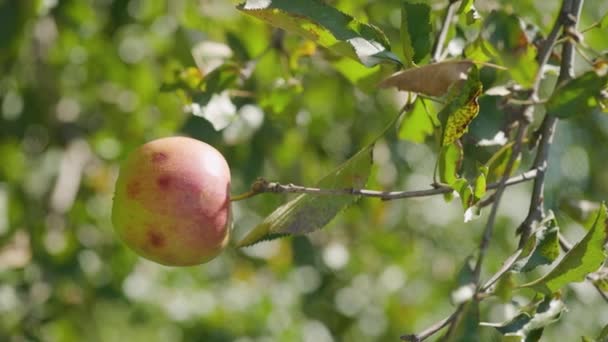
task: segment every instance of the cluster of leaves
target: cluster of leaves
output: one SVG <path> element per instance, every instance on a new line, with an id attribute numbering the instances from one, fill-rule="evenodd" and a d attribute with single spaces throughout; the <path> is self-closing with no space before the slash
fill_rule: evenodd
<path id="1" fill-rule="evenodd" d="M 446 6 L 418 1 L 329 1 L 249 0 L 239 5 L 223 1 L 186 2 L 128 0 L 52 2 L 0 1 L 0 151 L 4 161 L 0 166 L 0 339 L 80 340 L 181 340 L 232 341 L 240 337 L 281 340 L 389 340 L 406 331 L 417 331 L 440 313 L 460 306 L 458 318 L 445 334 L 445 340 L 483 340 L 499 333 L 507 341 L 533 341 L 541 337 L 597 336 L 598 342 L 606 338 L 601 303 L 588 301 L 598 294 L 566 285 L 586 280 L 606 294 L 608 284 L 603 247 L 606 237 L 606 208 L 600 203 L 608 189 L 604 170 L 605 151 L 596 147 L 606 140 L 606 62 L 601 53 L 572 80 L 552 91 L 557 53 L 543 69 L 536 62 L 537 45 L 548 31 L 545 12 L 532 0 L 491 11 L 470 0 L 457 2 L 454 20 L 448 24 L 444 47 L 435 48 Z M 260 196 L 235 204 L 235 245 L 248 247 L 228 252 L 213 263 L 189 270 L 166 269 L 137 259 L 113 238 L 108 212 L 118 160 L 143 141 L 177 132 L 215 144 L 226 156 L 233 171 L 234 190 L 244 190 L 259 176 L 328 189 L 426 187 L 425 181 L 448 191 L 444 199 L 460 203 L 359 200 L 351 195 Z M 500 216 L 486 268 L 501 270 L 477 289 L 470 254 L 475 254 L 482 206 L 493 198 L 488 186 L 500 180 L 514 151 L 512 124 L 517 119 L 518 105 L 540 70 L 543 74 L 539 112 L 568 120 L 557 139 L 544 198 L 557 213 L 538 223 L 525 245 L 501 263 L 514 247 L 513 231 L 519 217 Z M 590 29 L 579 46 L 588 53 L 607 47 L 602 30 Z M 576 244 L 560 254 L 577 221 L 587 228 Z M 602 5 L 587 2 L 583 20 L 594 23 Z M 528 150 L 517 156 L 513 173 L 533 157 Z M 573 194 L 594 202 L 558 200 Z M 454 272 L 456 261 L 467 259 L 460 272 Z M 606 16 L 591 27 L 606 27 Z M 588 169 L 573 173 L 571 163 Z M 528 194 L 511 199 L 516 203 L 525 201 Z M 331 223 L 335 227 L 310 235 Z M 512 315 L 496 315 L 503 307 Z M 533 148 L 535 135 L 525 137 Z"/>

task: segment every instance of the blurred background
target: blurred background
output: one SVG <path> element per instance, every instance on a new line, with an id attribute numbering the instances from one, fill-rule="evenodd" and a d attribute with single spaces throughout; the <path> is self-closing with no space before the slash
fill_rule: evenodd
<path id="1" fill-rule="evenodd" d="M 237 1 L 207 0 L 146 1 L 142 0 L 0 0 L 0 341 L 214 341 L 256 342 L 279 341 L 396 341 L 401 334 L 417 332 L 453 311 L 450 295 L 466 257 L 475 252 L 487 213 L 465 225 L 460 201 L 445 202 L 442 196 L 386 202 L 365 198 L 338 216 L 329 226 L 308 236 L 276 240 L 240 250 L 229 249 L 208 264 L 186 268 L 164 267 L 137 257 L 116 239 L 110 222 L 113 188 L 120 161 L 137 146 L 152 139 L 173 135 L 188 135 L 210 143 L 224 154 L 232 169 L 233 194 L 245 192 L 256 177 L 309 186 L 376 137 L 402 106 L 405 96 L 389 91 L 378 92 L 360 80 L 376 74 L 289 34 L 283 37 L 265 24 L 234 9 Z M 563 233 L 574 242 L 585 233 L 581 226 L 560 212 L 557 205 L 564 199 L 604 200 L 608 191 L 607 151 L 608 115 L 597 113 L 590 117 L 561 122 L 551 156 L 546 199 L 548 207 L 555 210 Z M 432 181 L 437 145 L 398 140 L 390 134 L 375 145 L 375 166 L 368 187 L 376 189 L 426 189 Z M 563 292 L 569 309 L 561 321 L 545 329 L 545 340 L 575 341 L 583 335 L 595 336 L 608 319 L 608 310 L 590 283 L 578 283 Z M 507 189 L 483 275 L 491 275 L 516 248 L 514 232 L 527 213 L 530 183 Z M 217 94 L 205 107 L 187 103 L 184 91 L 174 87 L 176 78 L 200 77 L 229 60 L 249 75 L 235 92 Z M 349 0 L 328 2 L 359 19 L 381 26 L 399 55 L 400 1 Z M 558 1 L 486 1 L 477 5 L 482 16 L 497 8 L 520 16 L 546 35 L 558 12 Z M 269 193 L 233 204 L 235 241 L 290 197 Z M 482 304 L 482 320 L 500 323 L 514 313 L 515 305 L 492 298 Z M 491 105 L 497 100 L 487 96 L 482 102 L 480 117 L 471 127 L 470 139 L 487 138 L 495 119 L 484 119 L 484 103 Z M 587 27 L 608 10 L 607 2 L 586 0 L 580 27 Z M 608 47 L 606 28 L 586 33 L 586 44 L 600 52 Z M 475 147 L 470 152 L 471 160 L 486 161 L 489 152 Z M 463 43 L 457 39 L 447 48 L 451 56 L 461 55 Z M 487 118 L 504 117 L 504 113 L 493 109 Z M 433 9 L 444 9 L 444 1 L 433 1 Z M 530 155 L 525 155 L 521 167 L 528 168 Z M 526 292 L 513 298 L 525 304 Z"/>

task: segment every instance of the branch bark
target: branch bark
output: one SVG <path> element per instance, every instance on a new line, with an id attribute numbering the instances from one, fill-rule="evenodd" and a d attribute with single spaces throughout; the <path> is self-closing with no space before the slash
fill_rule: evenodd
<path id="1" fill-rule="evenodd" d="M 438 62 L 442 59 L 443 49 L 449 28 L 453 20 L 456 10 L 456 4 L 459 0 L 450 0 L 447 8 L 442 22 L 442 26 L 433 46 L 432 62 Z"/>
<path id="2" fill-rule="evenodd" d="M 292 184 L 282 184 L 275 182 L 270 182 L 264 179 L 260 178 L 251 186 L 251 190 L 246 193 L 232 197 L 230 201 L 237 201 L 252 197 L 259 194 L 266 193 L 302 193 L 322 196 L 333 195 L 348 195 L 377 198 L 386 201 L 400 199 L 431 196 L 448 193 L 454 191 L 452 188 L 445 186 L 423 190 L 403 191 L 390 191 L 390 192 L 366 189 L 334 189 L 310 187 Z M 505 186 L 511 186 L 534 179 L 536 175 L 536 170 L 530 170 L 526 172 L 510 178 L 505 182 Z M 487 189 L 496 189 L 501 184 L 499 182 L 488 184 Z"/>

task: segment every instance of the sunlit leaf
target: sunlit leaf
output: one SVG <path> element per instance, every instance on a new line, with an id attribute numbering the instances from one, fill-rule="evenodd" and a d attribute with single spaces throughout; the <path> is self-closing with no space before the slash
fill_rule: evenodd
<path id="1" fill-rule="evenodd" d="M 556 90 L 550 98 L 546 106 L 548 114 L 562 118 L 569 118 L 578 115 L 588 115 L 595 109 L 599 107 L 600 98 L 602 90 L 608 86 L 608 74 L 601 75 L 594 71 L 589 71 L 570 81 Z"/>
<path id="2" fill-rule="evenodd" d="M 263 20 L 274 26 L 303 36 L 316 43 L 340 54 L 354 58 L 369 67 L 384 61 L 400 64 L 398 58 L 390 52 L 390 45 L 384 33 L 375 26 L 362 23 L 348 15 L 318 0 L 249 0 L 238 6 L 239 10 Z"/>
<path id="3" fill-rule="evenodd" d="M 412 3 L 403 1 L 401 7 L 401 41 L 404 53 L 406 66 L 410 66 L 414 63 L 419 63 L 425 56 L 429 54 L 431 48 L 430 41 L 431 43 L 430 35 L 432 30 L 430 14 L 431 10 L 429 5 L 424 3 Z"/>
<path id="4" fill-rule="evenodd" d="M 438 161 L 438 168 L 440 180 L 441 182 L 449 185 L 453 185 L 458 178 L 458 171 L 460 168 L 463 156 L 463 152 L 462 147 L 458 144 L 452 144 L 447 146 L 443 146 L 441 149 Z"/>
<path id="5" fill-rule="evenodd" d="M 383 88 L 395 87 L 400 90 L 413 92 L 431 96 L 441 96 L 445 95 L 450 87 L 454 84 L 467 78 L 467 74 L 473 65 L 472 61 L 464 60 L 458 61 L 450 61 L 430 64 L 420 67 L 411 68 L 397 73 L 387 78 L 378 85 Z"/>
<path id="6" fill-rule="evenodd" d="M 479 36 L 475 41 L 465 47 L 464 53 L 467 59 L 477 62 L 486 62 L 490 60 L 495 59 L 498 55 L 498 53 L 492 45 L 486 40 Z"/>
<path id="7" fill-rule="evenodd" d="M 479 169 L 479 174 L 476 179 L 475 182 L 474 191 L 474 195 L 475 201 L 478 201 L 485 196 L 486 190 L 486 179 L 489 169 L 485 166 L 481 166 Z"/>
<path id="8" fill-rule="evenodd" d="M 469 123 L 477 116 L 479 109 L 479 105 L 477 99 L 481 94 L 482 90 L 482 85 L 479 79 L 479 73 L 477 67 L 473 66 L 469 72 L 467 80 L 460 86 L 452 88 L 450 100 L 446 106 L 442 109 L 438 115 L 439 119 L 442 123 L 443 130 L 441 146 L 450 145 L 467 132 Z"/>
<path id="9" fill-rule="evenodd" d="M 415 102 L 412 109 L 406 113 L 400 125 L 399 131 L 398 135 L 400 139 L 420 143 L 424 142 L 427 137 L 433 134 L 434 130 L 434 125 L 429 113 L 427 112 L 427 108 L 423 103 L 424 99 L 418 98 Z"/>
<path id="10" fill-rule="evenodd" d="M 586 275 L 597 270 L 605 259 L 605 255 L 603 246 L 606 240 L 608 234 L 606 205 L 602 204 L 601 208 L 593 225 L 588 231 L 581 241 L 576 244 L 559 262 L 554 268 L 542 277 L 532 282 L 520 286 L 523 287 L 531 287 L 541 292 L 550 293 L 557 291 L 569 283 L 583 281 Z"/>

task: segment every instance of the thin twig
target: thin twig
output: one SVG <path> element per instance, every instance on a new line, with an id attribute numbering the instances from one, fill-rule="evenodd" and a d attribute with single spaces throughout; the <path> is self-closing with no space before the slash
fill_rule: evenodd
<path id="1" fill-rule="evenodd" d="M 440 31 L 433 47 L 432 62 L 439 62 L 443 53 L 443 47 L 445 43 L 451 22 L 453 21 L 454 15 L 456 11 L 456 3 L 459 1 L 450 0 L 447 9 L 445 13 Z"/>
<path id="2" fill-rule="evenodd" d="M 259 194 L 266 193 L 292 193 L 309 194 L 322 196 L 335 195 L 348 195 L 377 198 L 386 201 L 399 199 L 430 196 L 448 193 L 454 191 L 452 188 L 445 186 L 423 190 L 403 191 L 382 191 L 366 189 L 354 189 L 350 188 L 342 189 L 336 189 L 309 187 L 292 184 L 283 184 L 275 182 L 270 182 L 261 178 L 252 184 L 251 190 L 245 193 L 231 197 L 231 201 L 237 201 L 252 197 Z M 506 186 L 510 186 L 531 180 L 536 176 L 536 170 L 530 170 L 517 176 L 512 177 L 507 180 Z M 499 182 L 488 184 L 487 189 L 495 189 L 499 186 Z"/>
<path id="3" fill-rule="evenodd" d="M 463 308 L 462 304 L 457 307 L 457 308 L 451 315 L 435 323 L 423 331 L 417 334 L 410 334 L 401 336 L 401 340 L 405 341 L 416 342 L 420 342 L 425 340 L 439 331 L 449 324 L 451 324 L 459 315 Z"/>
<path id="4" fill-rule="evenodd" d="M 527 127 L 527 123 L 521 122 L 519 126 L 510 158 L 505 168 L 504 173 L 497 185 L 493 203 L 480 243 L 479 252 L 473 273 L 473 281 L 477 284 L 479 281 L 482 265 L 492 237 L 495 222 L 502 195 L 506 187 L 507 180 L 508 180 L 516 160 L 520 152 L 522 143 L 524 139 Z"/>

